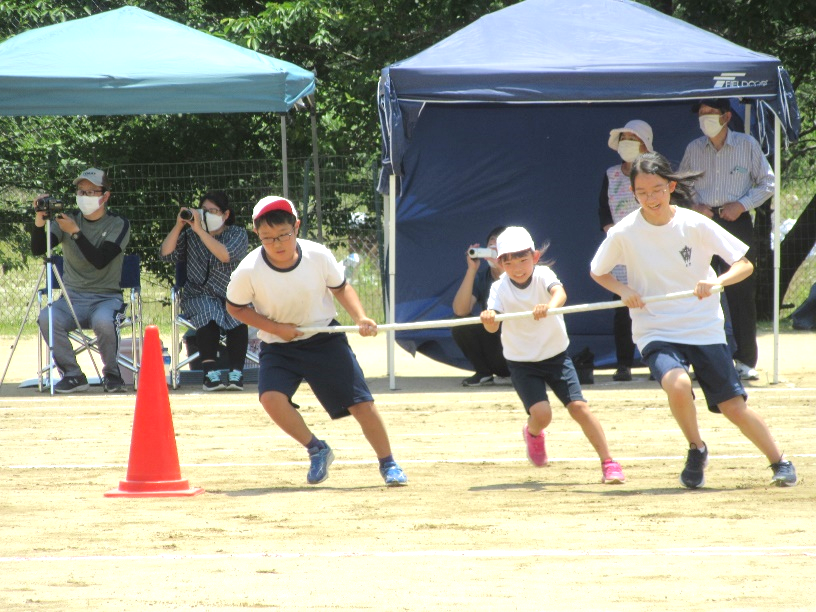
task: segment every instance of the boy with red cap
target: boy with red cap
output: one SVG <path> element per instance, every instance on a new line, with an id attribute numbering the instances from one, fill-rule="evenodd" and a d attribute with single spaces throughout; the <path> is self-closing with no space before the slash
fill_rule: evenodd
<path id="1" fill-rule="evenodd" d="M 341 304 L 359 327 L 362 336 L 376 336 L 377 324 L 366 315 L 355 290 L 346 281 L 343 268 L 328 249 L 320 244 L 297 237 L 300 224 L 294 204 L 285 198 L 269 196 L 258 201 L 253 211 L 253 225 L 262 245 L 248 254 L 232 274 L 227 290 L 227 311 L 233 317 L 258 329 L 261 347 L 258 389 L 260 402 L 269 416 L 285 432 L 306 447 L 311 460 L 306 482 L 315 485 L 326 480 L 335 455 L 328 445 L 313 434 L 291 400 L 302 380 L 308 382 L 318 400 L 332 419 L 354 416 L 378 457 L 380 472 L 387 486 L 407 485 L 407 477 L 393 458 L 387 433 L 355 356 L 344 333 L 303 333 L 297 327 L 323 327 L 337 324 L 334 297 Z"/>

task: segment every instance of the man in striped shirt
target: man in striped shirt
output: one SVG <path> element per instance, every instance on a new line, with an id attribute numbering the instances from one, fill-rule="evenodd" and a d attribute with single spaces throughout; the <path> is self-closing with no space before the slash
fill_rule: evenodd
<path id="1" fill-rule="evenodd" d="M 732 115 L 730 101 L 726 98 L 700 100 L 691 110 L 697 114 L 703 136 L 691 142 L 688 146 L 680 165 L 680 172 L 705 172 L 693 185 L 696 192 L 693 209 L 711 219 L 750 247 L 746 255 L 752 264 L 756 264 L 752 219 L 750 211 L 762 205 L 773 193 L 775 179 L 770 165 L 764 155 L 758 142 L 750 135 L 730 130 L 728 125 Z M 742 379 L 755 380 L 759 378 L 756 368 L 758 353 L 756 335 L 755 274 L 742 282 L 728 287 L 725 291 L 736 344 L 735 365 Z M 713 263 L 716 271 L 724 263 L 715 259 Z"/>

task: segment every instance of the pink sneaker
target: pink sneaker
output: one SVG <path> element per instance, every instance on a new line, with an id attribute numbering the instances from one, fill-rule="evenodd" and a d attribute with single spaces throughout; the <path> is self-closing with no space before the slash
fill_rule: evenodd
<path id="1" fill-rule="evenodd" d="M 622 469 L 619 463 L 611 459 L 602 462 L 602 484 L 621 484 L 625 482 L 625 477 L 622 471 Z"/>
<path id="2" fill-rule="evenodd" d="M 526 424 L 523 429 L 523 437 L 525 441 L 528 459 L 535 467 L 542 467 L 548 465 L 548 459 L 545 447 L 545 434 L 543 430 L 539 436 L 532 436 L 529 432 Z"/>

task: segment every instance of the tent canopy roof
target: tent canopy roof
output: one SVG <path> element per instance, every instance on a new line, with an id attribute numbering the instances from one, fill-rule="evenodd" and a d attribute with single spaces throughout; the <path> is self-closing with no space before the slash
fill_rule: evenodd
<path id="1" fill-rule="evenodd" d="M 722 38 L 630 0 L 528 0 L 487 15 L 418 54 L 384 69 L 400 99 L 460 101 L 616 101 L 716 97 L 777 97 L 780 63 L 776 58 L 741 47 Z"/>
<path id="2" fill-rule="evenodd" d="M 288 112 L 298 100 L 314 92 L 315 80 L 312 73 L 293 64 L 261 54 L 135 7 L 125 7 L 88 17 L 32 30 L 13 37 L 0 44 L 0 115 L 100 115 L 234 112 Z"/>
<path id="3" fill-rule="evenodd" d="M 402 158 L 424 103 L 484 103 L 547 104 L 663 102 L 715 98 L 751 98 L 756 104 L 757 137 L 767 148 L 774 114 L 780 119 L 786 139 L 794 142 L 798 137 L 801 120 L 789 76 L 777 58 L 748 49 L 631 0 L 527 0 L 485 16 L 416 55 L 383 68 L 379 86 L 379 108 L 383 142 L 383 162 L 387 173 L 402 175 Z"/>

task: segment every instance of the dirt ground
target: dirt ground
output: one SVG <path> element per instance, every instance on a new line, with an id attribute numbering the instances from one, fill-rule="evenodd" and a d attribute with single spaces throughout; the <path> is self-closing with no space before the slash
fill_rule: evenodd
<path id="1" fill-rule="evenodd" d="M 274 426 L 258 405 L 254 385 L 239 393 L 206 394 L 190 388 L 169 393 L 182 476 L 207 491 L 199 496 L 128 499 L 103 497 L 126 477 L 136 395 L 105 396 L 98 387 L 78 396 L 54 397 L 16 385 L 33 374 L 32 339 L 20 344 L 0 396 L 0 607 L 4 611 L 282 610 L 691 611 L 816 611 L 812 580 L 816 572 L 816 422 L 814 334 L 788 332 L 780 340 L 780 384 L 770 384 L 772 336 L 761 336 L 761 381 L 749 384 L 750 404 L 762 414 L 798 470 L 802 483 L 791 489 L 769 487 L 768 461 L 722 417 L 701 410 L 699 419 L 712 456 L 703 490 L 686 491 L 677 482 L 686 448 L 659 389 L 641 369 L 632 383 L 613 383 L 605 370 L 584 391 L 628 477 L 625 485 L 600 485 L 600 464 L 577 426 L 559 406 L 547 434 L 551 467 L 536 469 L 527 462 L 520 433 L 525 416 L 513 388 L 462 389 L 459 381 L 469 373 L 397 351 L 397 391 L 388 390 L 385 339 L 351 338 L 390 432 L 395 455 L 411 479 L 408 488 L 384 488 L 372 453 L 353 418 L 331 423 L 306 387 L 296 395 L 306 420 L 333 446 L 337 459 L 325 484 L 306 485 L 306 453 Z"/>

